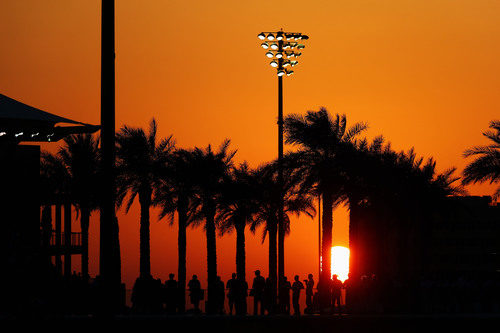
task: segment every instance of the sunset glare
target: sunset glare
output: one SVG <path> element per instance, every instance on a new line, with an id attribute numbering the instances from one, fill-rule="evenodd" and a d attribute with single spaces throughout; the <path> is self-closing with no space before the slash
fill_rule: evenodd
<path id="1" fill-rule="evenodd" d="M 349 268 L 349 258 L 350 252 L 348 248 L 341 246 L 332 247 L 331 254 L 331 274 L 338 274 L 338 279 L 344 282 L 348 278 Z"/>

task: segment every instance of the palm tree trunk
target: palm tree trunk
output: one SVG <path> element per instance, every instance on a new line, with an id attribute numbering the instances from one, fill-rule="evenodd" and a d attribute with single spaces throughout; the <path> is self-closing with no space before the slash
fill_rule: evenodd
<path id="1" fill-rule="evenodd" d="M 358 231 L 360 216 L 360 208 L 357 203 L 359 201 L 356 199 L 350 198 L 349 215 L 349 248 L 350 252 L 349 259 L 349 271 L 351 276 L 353 280 L 357 281 L 360 274 L 360 270 L 359 249 L 359 244 Z"/>
<path id="2" fill-rule="evenodd" d="M 89 246 L 89 230 L 90 210 L 87 204 L 82 204 L 81 217 L 80 223 L 81 221 L 82 244 L 81 267 L 82 275 L 84 282 L 88 283 L 89 279 L 89 256 L 88 252 Z"/>
<path id="3" fill-rule="evenodd" d="M 140 207 L 141 211 L 140 222 L 140 277 L 143 278 L 151 276 L 150 253 L 150 213 L 149 211 L 151 203 L 151 191 L 146 190 L 139 194 Z"/>
<path id="4" fill-rule="evenodd" d="M 285 242 L 285 233 L 284 222 L 280 222 L 278 228 L 278 279 L 281 280 L 285 275 L 284 269 L 285 251 L 284 240 Z M 281 221 L 285 220 L 282 217 Z"/>
<path id="5" fill-rule="evenodd" d="M 236 268 L 237 276 L 238 280 L 242 281 L 246 281 L 246 265 L 245 260 L 246 262 L 245 243 L 245 226 L 244 222 L 239 222 L 236 226 Z"/>
<path id="6" fill-rule="evenodd" d="M 187 210 L 187 199 L 179 198 L 177 210 L 178 216 L 178 276 L 179 298 L 179 313 L 184 313 L 185 309 L 186 293 L 186 244 Z"/>
<path id="7" fill-rule="evenodd" d="M 330 284 L 331 274 L 331 259 L 332 237 L 332 230 L 333 218 L 332 214 L 333 206 L 333 199 L 332 194 L 327 192 L 322 194 L 323 202 L 322 233 L 322 248 L 321 252 L 322 260 L 319 285 L 324 286 L 318 291 L 320 295 L 320 305 L 321 311 L 329 306 L 330 296 L 330 290 L 326 287 Z"/>
<path id="8" fill-rule="evenodd" d="M 206 313 L 215 313 L 216 309 L 215 308 L 216 290 L 217 268 L 216 240 L 215 223 L 215 208 L 211 207 L 207 210 L 206 217 L 206 227 L 207 249 L 207 276 L 208 280 L 207 293 L 207 302 Z"/>
<path id="9" fill-rule="evenodd" d="M 72 272 L 71 271 L 72 267 L 71 266 L 71 203 L 66 202 L 64 205 L 64 274 L 65 278 L 70 278 Z"/>
<path id="10" fill-rule="evenodd" d="M 269 224 L 269 228 L 268 232 L 269 236 L 269 277 L 272 283 L 273 288 L 272 286 L 271 304 L 270 308 L 273 313 L 276 308 L 277 290 L 277 223 L 276 219 L 271 219 L 273 220 L 268 221 Z"/>
<path id="11" fill-rule="evenodd" d="M 332 216 L 333 204 L 333 199 L 331 193 L 323 193 L 323 205 L 322 228 L 323 233 L 322 236 L 322 259 L 321 274 L 320 278 L 324 281 L 328 281 L 331 277 L 331 258 L 332 236 L 333 214 Z"/>
<path id="12" fill-rule="evenodd" d="M 62 275 L 62 270 L 61 245 L 61 241 L 62 219 L 62 205 L 58 202 L 55 207 L 55 230 L 56 234 L 55 243 L 56 248 L 55 263 L 55 267 L 57 272 Z"/>
<path id="13" fill-rule="evenodd" d="M 42 211 L 42 217 L 41 221 L 42 231 L 42 239 L 44 259 L 49 265 L 51 262 L 51 258 L 49 250 L 50 246 L 50 243 L 52 235 L 52 228 L 51 205 L 44 205 Z"/>

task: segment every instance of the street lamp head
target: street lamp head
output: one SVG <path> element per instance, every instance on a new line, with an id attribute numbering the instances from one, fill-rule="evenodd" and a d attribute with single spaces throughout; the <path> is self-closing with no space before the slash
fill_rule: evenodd
<path id="1" fill-rule="evenodd" d="M 270 45 L 271 49 L 276 50 L 279 48 L 278 45 L 279 44 L 273 43 Z"/>
<path id="2" fill-rule="evenodd" d="M 269 58 L 273 58 L 274 57 L 274 53 L 270 51 L 269 50 L 266 54 L 267 57 Z"/>
<path id="3" fill-rule="evenodd" d="M 309 36 L 307 35 L 301 35 L 301 39 L 304 40 L 308 40 L 309 38 Z"/>
<path id="4" fill-rule="evenodd" d="M 270 33 L 267 35 L 267 39 L 272 41 L 273 40 L 275 39 L 274 34 Z"/>
<path id="5" fill-rule="evenodd" d="M 305 47 L 306 46 L 302 44 L 298 44 L 297 47 L 299 49 L 304 49 Z"/>
<path id="6" fill-rule="evenodd" d="M 283 70 L 278 70 L 277 75 L 280 77 L 284 75 L 285 75 L 285 71 Z"/>
<path id="7" fill-rule="evenodd" d="M 267 42 L 263 42 L 261 45 L 262 48 L 267 49 L 269 48 L 269 44 Z"/>
<path id="8" fill-rule="evenodd" d="M 258 38 L 261 40 L 265 40 L 266 37 L 264 33 L 262 31 L 259 35 L 258 33 Z"/>
<path id="9" fill-rule="evenodd" d="M 291 76 L 294 72 L 293 70 L 287 70 L 286 73 L 287 76 Z"/>
<path id="10" fill-rule="evenodd" d="M 277 35 L 276 39 L 279 41 L 283 40 L 283 32 L 281 31 L 277 33 Z"/>
<path id="11" fill-rule="evenodd" d="M 278 67 L 278 63 L 274 60 L 270 62 L 270 65 L 275 68 Z"/>
<path id="12" fill-rule="evenodd" d="M 275 56 L 276 56 L 276 58 L 280 59 L 281 57 L 282 59 L 283 55 L 281 52 L 277 52 Z"/>
<path id="13" fill-rule="evenodd" d="M 295 66 L 298 65 L 298 61 L 294 61 L 296 60 L 292 61 L 291 60 L 290 64 L 293 68 Z"/>

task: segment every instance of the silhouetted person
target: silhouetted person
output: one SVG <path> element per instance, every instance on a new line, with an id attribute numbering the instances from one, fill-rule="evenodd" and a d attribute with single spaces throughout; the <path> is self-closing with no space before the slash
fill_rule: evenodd
<path id="1" fill-rule="evenodd" d="M 242 278 L 238 277 L 236 281 L 235 296 L 235 302 L 236 314 L 239 315 L 246 315 L 247 313 L 247 305 L 248 287 L 248 283 Z"/>
<path id="2" fill-rule="evenodd" d="M 131 299 L 132 303 L 132 307 L 134 311 L 141 313 L 146 311 L 147 295 L 147 280 L 146 282 L 144 278 L 138 277 L 140 278 L 137 278 L 134 284 L 132 291 Z"/>
<path id="3" fill-rule="evenodd" d="M 215 303 L 216 310 L 219 314 L 223 314 L 224 313 L 225 295 L 225 286 L 223 281 L 222 281 L 220 276 L 217 276 L 216 285 L 216 305 Z"/>
<path id="4" fill-rule="evenodd" d="M 226 287 L 228 290 L 228 295 L 227 293 L 229 309 L 229 314 L 232 315 L 233 309 L 233 307 L 235 307 L 235 303 L 237 299 L 238 292 L 239 286 L 238 287 L 239 282 L 236 278 L 236 273 L 232 273 L 232 277 L 231 279 L 227 281 Z M 238 311 L 235 309 L 236 314 Z"/>
<path id="5" fill-rule="evenodd" d="M 260 314 L 263 315 L 264 313 L 263 300 L 264 294 L 264 290 L 266 283 L 265 279 L 260 275 L 260 270 L 256 270 L 255 273 L 255 277 L 253 281 L 251 294 L 254 298 L 254 315 L 257 315 L 258 308 L 259 302 L 260 304 Z"/>
<path id="6" fill-rule="evenodd" d="M 304 280 L 306 287 L 306 309 L 303 311 L 306 313 L 312 313 L 313 305 L 313 299 L 314 291 L 313 293 L 314 284 L 313 275 L 309 274 L 307 280 Z"/>
<path id="7" fill-rule="evenodd" d="M 281 312 L 285 313 L 286 314 L 290 314 L 290 295 L 291 285 L 286 276 L 284 276 L 283 279 L 280 284 L 279 289 L 279 294 L 280 308 Z"/>
<path id="8" fill-rule="evenodd" d="M 320 278 L 318 283 L 317 286 L 317 303 L 319 310 L 321 314 L 326 314 L 326 310 L 330 308 L 331 306 L 331 280 L 329 279 L 324 279 Z"/>
<path id="9" fill-rule="evenodd" d="M 275 295 L 274 284 L 270 277 L 269 277 L 265 279 L 265 284 L 263 301 L 264 307 L 268 312 L 268 314 L 272 314 L 276 309 L 273 307 L 275 303 L 274 301 Z"/>
<path id="10" fill-rule="evenodd" d="M 188 288 L 190 292 L 190 300 L 191 304 L 194 306 L 194 310 L 197 314 L 198 313 L 200 312 L 199 307 L 199 303 L 202 299 L 202 293 L 200 281 L 197 279 L 197 275 L 193 275 L 191 280 L 190 280 L 188 284 Z"/>
<path id="11" fill-rule="evenodd" d="M 347 310 L 350 313 L 354 312 L 356 307 L 357 301 L 357 284 L 358 284 L 349 272 L 348 277 L 345 281 L 344 280 L 343 286 L 346 291 L 345 294 L 345 302 Z"/>
<path id="12" fill-rule="evenodd" d="M 292 302 L 294 310 L 294 315 L 296 316 L 300 316 L 300 304 L 299 306 L 300 292 L 303 288 L 304 290 L 304 285 L 299 280 L 299 276 L 295 274 L 294 281 L 294 282 L 292 286 Z"/>
<path id="13" fill-rule="evenodd" d="M 169 278 L 165 283 L 165 296 L 166 312 L 170 314 L 175 313 L 178 305 L 178 284 L 176 280 L 174 278 L 174 274 L 170 273 L 172 274 L 169 274 Z"/>
<path id="14" fill-rule="evenodd" d="M 343 286 L 342 282 L 338 279 L 338 275 L 334 273 L 331 285 L 332 304 L 332 312 L 334 312 L 335 306 L 337 303 L 338 307 L 339 314 L 341 314 L 341 291 Z"/>

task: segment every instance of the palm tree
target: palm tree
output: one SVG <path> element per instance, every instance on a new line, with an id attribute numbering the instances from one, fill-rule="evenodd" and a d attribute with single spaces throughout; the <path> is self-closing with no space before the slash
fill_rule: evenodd
<path id="1" fill-rule="evenodd" d="M 117 149 L 117 168 L 118 172 L 117 181 L 117 186 L 118 194 L 117 201 L 119 206 L 129 193 L 126 211 L 127 213 L 135 199 L 138 195 L 140 206 L 140 278 L 146 278 L 151 276 L 150 253 L 150 208 L 153 204 L 152 200 L 153 190 L 155 186 L 159 181 L 162 170 L 170 159 L 175 143 L 171 136 L 160 140 L 157 139 L 157 126 L 156 121 L 152 119 L 148 133 L 146 134 L 143 129 L 125 126 L 118 132 L 116 137 Z"/>
<path id="2" fill-rule="evenodd" d="M 179 312 L 185 312 L 185 306 L 186 272 L 186 231 L 187 227 L 191 221 L 192 204 L 195 191 L 193 178 L 194 178 L 192 165 L 190 160 L 191 152 L 184 150 L 178 150 L 174 152 L 170 161 L 161 172 L 160 181 L 155 191 L 154 203 L 161 207 L 160 219 L 167 217 L 170 224 L 173 224 L 175 213 L 177 213 L 178 219 L 178 275 L 179 297 Z"/>
<path id="3" fill-rule="evenodd" d="M 324 208 L 322 214 L 322 268 L 320 276 L 320 280 L 326 281 L 330 279 L 330 270 L 331 262 L 330 251 L 332 244 L 332 228 L 333 218 L 332 213 L 333 209 L 339 202 L 344 201 L 343 186 L 345 182 L 347 164 L 343 163 L 355 152 L 354 142 L 357 136 L 367 129 L 367 125 L 363 123 L 357 123 L 347 129 L 346 115 L 337 115 L 333 119 L 324 107 L 318 111 L 308 111 L 305 116 L 294 114 L 287 116 L 285 120 L 285 128 L 286 142 L 290 144 L 299 145 L 300 149 L 295 154 L 295 158 L 299 161 L 298 172 L 303 175 L 303 188 L 311 188 L 321 196 Z"/>
<path id="4" fill-rule="evenodd" d="M 255 174 L 249 169 L 248 164 L 244 163 L 237 167 L 233 168 L 230 179 L 223 185 L 223 194 L 220 201 L 220 206 L 217 219 L 220 226 L 221 234 L 229 233 L 236 230 L 236 266 L 237 278 L 242 281 L 246 281 L 246 266 L 245 262 L 246 258 L 245 249 L 245 228 L 253 219 L 259 208 L 257 199 L 258 193 L 255 184 Z"/>
<path id="5" fill-rule="evenodd" d="M 415 243 L 424 241 L 434 214 L 445 205 L 444 199 L 449 196 L 463 193 L 463 188 L 452 184 L 459 179 L 453 176 L 454 168 L 449 169 L 440 174 L 436 173 L 436 161 L 430 157 L 425 163 L 423 158 L 417 157 L 413 149 L 406 152 L 396 152 L 391 149 L 390 143 L 384 146 L 382 137 L 378 137 L 370 144 L 365 140 L 357 141 L 355 158 L 358 163 L 352 163 L 347 172 L 347 181 L 344 185 L 345 193 L 349 201 L 350 215 L 349 236 L 352 262 L 351 271 L 355 276 L 374 273 L 387 276 L 391 274 L 413 274 L 410 269 L 419 270 L 418 259 L 419 253 L 407 249 L 421 249 L 426 247 Z M 375 262 L 383 258 L 385 264 Z M 405 263 L 413 263 L 411 268 Z"/>
<path id="6" fill-rule="evenodd" d="M 476 159 L 467 165 L 463 173 L 464 177 L 462 181 L 465 184 L 489 181 L 491 184 L 500 182 L 500 120 L 495 120 L 490 122 L 490 129 L 482 134 L 492 141 L 492 144 L 485 146 L 477 146 L 467 150 L 464 153 L 464 157 L 474 156 Z M 500 197 L 500 186 L 493 195 L 493 199 L 495 200 Z"/>
<path id="7" fill-rule="evenodd" d="M 281 198 L 281 193 L 283 193 L 283 213 L 284 229 L 285 233 L 290 233 L 290 214 L 299 215 L 303 213 L 311 217 L 315 214 L 313 199 L 311 192 L 302 190 L 299 186 L 301 182 L 301 176 L 295 169 L 288 167 L 284 168 L 283 183 L 281 187 L 278 177 L 277 163 L 272 163 L 259 168 L 256 172 L 255 180 L 258 210 L 253 219 L 251 224 L 250 231 L 255 232 L 258 226 L 264 225 L 262 239 L 263 243 L 267 234 L 269 241 L 269 277 L 274 285 L 272 299 L 273 305 L 272 309 L 275 309 L 276 294 L 276 290 L 278 278 L 277 271 L 277 261 L 278 254 L 277 239 L 278 215 Z M 289 155 L 283 160 L 288 161 Z"/>
<path id="8" fill-rule="evenodd" d="M 197 207 L 193 219 L 194 223 L 204 221 L 207 243 L 207 276 L 208 280 L 207 287 L 207 313 L 215 313 L 215 308 L 217 269 L 216 238 L 216 215 L 220 200 L 223 184 L 229 176 L 229 171 L 232 166 L 232 159 L 237 151 L 229 151 L 229 140 L 225 140 L 221 145 L 217 151 L 213 151 L 210 145 L 206 149 L 196 148 L 191 152 L 191 162 L 194 170 L 193 179 L 195 183 L 196 195 L 193 201 L 193 207 Z"/>
<path id="9" fill-rule="evenodd" d="M 90 134 L 78 134 L 65 137 L 63 146 L 59 150 L 58 154 L 65 166 L 70 177 L 69 182 L 71 200 L 76 204 L 76 208 L 80 211 L 81 216 L 80 218 L 82 238 L 82 275 L 85 281 L 88 281 L 89 275 L 88 271 L 89 259 L 88 255 L 89 229 L 90 216 L 92 211 L 97 208 L 97 180 L 100 166 L 99 141 Z"/>

